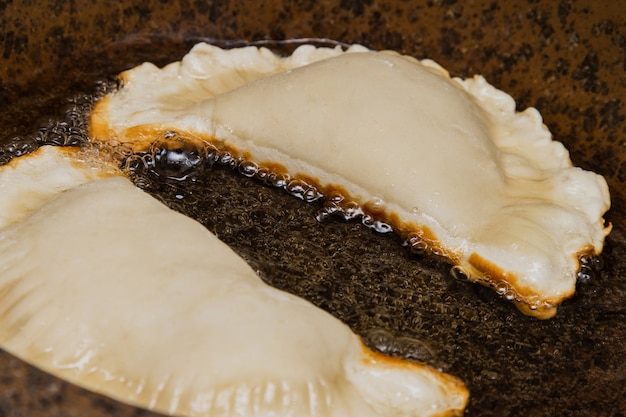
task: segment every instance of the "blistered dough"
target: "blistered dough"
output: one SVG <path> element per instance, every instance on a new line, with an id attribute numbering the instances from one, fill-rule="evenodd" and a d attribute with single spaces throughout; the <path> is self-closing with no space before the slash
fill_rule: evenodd
<path id="1" fill-rule="evenodd" d="M 432 60 L 420 61 L 391 52 L 373 52 L 356 45 L 344 51 L 302 45 L 291 57 L 281 58 L 264 49 L 250 47 L 226 51 L 201 43 L 182 59 L 161 69 L 147 63 L 121 74 L 124 87 L 100 100 L 92 115 L 91 135 L 98 140 L 130 146 L 134 151 L 146 150 L 156 139 L 173 131 L 190 141 L 205 142 L 262 166 L 279 167 L 293 178 L 304 178 L 315 183 L 322 191 L 339 189 L 366 211 L 389 223 L 411 243 L 424 250 L 448 258 L 470 279 L 491 286 L 526 313 L 543 319 L 555 315 L 557 305 L 574 293 L 580 256 L 600 254 L 608 228 L 602 218 L 610 203 L 607 185 L 601 176 L 573 167 L 563 144 L 554 141 L 535 108 L 516 113 L 514 100 L 478 76 L 465 80 L 453 78 Z"/>
<path id="2" fill-rule="evenodd" d="M 0 206 L 5 215 L 0 230 L 0 347 L 51 373 L 86 388 L 134 405 L 178 416 L 233 417 L 340 417 L 449 416 L 462 414 L 469 393 L 459 380 L 420 363 L 389 358 L 371 351 L 341 322 L 304 300 L 267 286 L 243 260 L 196 221 L 174 212 L 139 189 L 112 168 L 94 168 L 78 151 L 45 147 L 0 169 Z M 20 201 L 32 201 L 27 212 L 19 210 Z"/>

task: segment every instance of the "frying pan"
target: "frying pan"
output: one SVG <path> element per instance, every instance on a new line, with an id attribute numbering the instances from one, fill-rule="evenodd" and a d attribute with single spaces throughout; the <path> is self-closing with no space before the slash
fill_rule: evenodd
<path id="1" fill-rule="evenodd" d="M 329 44 L 324 39 L 363 44 L 374 49 L 392 49 L 420 58 L 433 58 L 456 76 L 484 75 L 490 83 L 514 96 L 520 109 L 538 107 L 555 138 L 566 145 L 575 164 L 606 176 L 614 204 L 606 219 L 614 226 L 601 259 L 603 265 L 579 283 L 576 295 L 564 303 L 554 318 L 543 322 L 523 315 L 491 290 L 452 277 L 447 264 L 410 254 L 392 234 L 377 234 L 359 223 L 333 219 L 319 223 L 314 219 L 320 205 L 308 204 L 221 166 L 198 174 L 198 181 L 186 185 L 145 174 L 144 187 L 180 211 L 201 221 L 243 256 L 268 283 L 305 297 L 347 323 L 373 347 L 393 355 L 422 359 L 464 380 L 472 393 L 466 416 L 626 416 L 626 216 L 624 183 L 626 179 L 626 3 L 622 0 L 598 2 L 591 0 L 533 1 L 441 0 L 419 1 L 365 0 L 290 1 L 270 0 L 253 4 L 242 0 L 192 1 L 101 1 L 12 0 L 0 2 L 0 160 L 31 150 L 44 139 L 52 143 L 85 133 L 80 114 L 116 73 L 148 60 L 160 65 L 179 59 L 197 41 L 209 41 L 225 47 L 276 40 L 315 38 L 317 44 Z M 152 416 L 150 412 L 128 406 L 60 381 L 0 351 L 0 416 Z M 274 50 L 288 50 L 291 42 L 268 42 Z"/>

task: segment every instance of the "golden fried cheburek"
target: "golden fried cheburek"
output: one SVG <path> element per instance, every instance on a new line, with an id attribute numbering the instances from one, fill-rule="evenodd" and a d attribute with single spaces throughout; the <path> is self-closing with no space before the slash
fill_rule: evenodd
<path id="1" fill-rule="evenodd" d="M 299 416 L 304 417 L 402 417 L 462 415 L 469 392 L 458 379 L 416 362 L 390 358 L 369 350 L 348 327 L 308 302 L 266 285 L 242 259 L 200 224 L 170 209 L 136 187 L 118 171 L 95 156 L 73 149 L 43 147 L 31 155 L 21 157 L 0 168 L 0 264 L 0 347 L 44 370 L 83 387 L 131 404 L 177 416 L 235 417 Z"/>
<path id="2" fill-rule="evenodd" d="M 373 52 L 357 45 L 345 50 L 303 46 L 284 59 L 263 48 L 248 47 L 228 51 L 200 43 L 184 58 L 161 69 L 147 63 L 121 74 L 122 87 L 99 101 L 91 117 L 91 135 L 97 140 L 126 145 L 136 151 L 148 149 L 156 139 L 175 133 L 189 141 L 206 143 L 262 167 L 273 167 L 292 179 L 303 178 L 324 190 L 342 190 L 347 202 L 356 203 L 364 212 L 392 225 L 406 240 L 455 264 L 469 279 L 493 287 L 527 314 L 540 318 L 553 317 L 559 304 L 574 293 L 581 255 L 598 255 L 610 230 L 602 217 L 611 204 L 607 185 L 603 177 L 572 166 L 567 150 L 552 138 L 535 108 L 516 113 L 514 100 L 479 77 L 463 80 L 452 77 L 432 60 L 420 61 L 391 52 Z"/>

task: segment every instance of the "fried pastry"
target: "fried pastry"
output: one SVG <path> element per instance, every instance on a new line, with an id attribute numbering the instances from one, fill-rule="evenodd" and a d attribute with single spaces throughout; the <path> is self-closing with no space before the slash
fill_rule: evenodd
<path id="1" fill-rule="evenodd" d="M 481 75 L 465 80 L 451 77 L 442 67 L 429 60 L 420 61 L 391 52 L 375 52 L 356 45 L 346 50 L 301 46 L 290 57 L 279 57 L 266 49 L 251 47 L 227 50 L 199 43 L 182 60 L 160 69 L 148 62 L 121 74 L 122 87 L 99 101 L 91 117 L 91 133 L 95 140 L 126 146 L 135 151 L 146 151 L 157 141 L 173 135 L 200 146 L 209 145 L 259 169 L 271 170 L 289 181 L 303 181 L 327 195 L 340 193 L 347 208 L 356 206 L 366 215 L 388 224 L 414 247 L 447 259 L 469 279 L 492 287 L 525 313 L 540 318 L 552 317 L 561 302 L 574 294 L 581 255 L 599 255 L 609 228 L 602 217 L 611 204 L 605 178 L 573 166 L 564 145 L 554 140 L 535 108 L 516 113 L 514 99 L 488 84 Z"/>
<path id="2" fill-rule="evenodd" d="M 41 147 L 36 153 L 16 159 L 0 169 L 0 210 L 3 215 L 0 230 L 0 346 L 23 360 L 80 386 L 130 404 L 176 416 L 239 417 L 295 416 L 308 417 L 402 417 L 461 415 L 469 394 L 461 381 L 421 363 L 386 357 L 367 348 L 347 326 L 308 302 L 266 285 L 241 258 L 200 224 L 170 209 L 139 189 L 99 157 L 73 149 Z"/>

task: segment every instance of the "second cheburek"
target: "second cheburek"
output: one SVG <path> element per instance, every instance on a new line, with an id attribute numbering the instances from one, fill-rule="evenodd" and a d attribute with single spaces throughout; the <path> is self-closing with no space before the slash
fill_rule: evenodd
<path id="1" fill-rule="evenodd" d="M 340 189 L 347 201 L 357 204 L 366 213 L 388 223 L 408 241 L 451 261 L 471 280 L 493 287 L 527 314 L 540 318 L 553 317 L 559 304 L 574 293 L 582 255 L 600 255 L 609 228 L 602 217 L 611 204 L 607 184 L 602 176 L 572 166 L 567 150 L 551 136 L 535 108 L 516 113 L 514 100 L 479 77 L 463 80 L 449 77 L 446 71 L 431 60 L 420 61 L 391 52 L 373 52 L 357 45 L 346 50 L 301 46 L 289 57 L 280 58 L 267 49 L 250 47 L 226 51 L 206 44 L 198 44 L 182 60 L 160 69 L 147 63 L 121 74 L 122 87 L 99 101 L 91 116 L 91 135 L 97 140 L 124 143 L 136 152 L 149 149 L 153 142 L 174 132 L 192 142 L 205 143 L 249 161 L 313 183 L 322 192 Z"/>
<path id="2" fill-rule="evenodd" d="M 460 380 L 417 362 L 391 358 L 367 349 L 347 326 L 307 301 L 266 285 L 245 261 L 200 224 L 172 210 L 138 188 L 99 155 L 70 148 L 43 147 L 0 168 L 0 315 L 0 347 L 44 370 L 80 386 L 130 404 L 177 416 L 234 417 L 298 416 L 303 417 L 438 417 L 462 415 L 469 393 Z"/>

